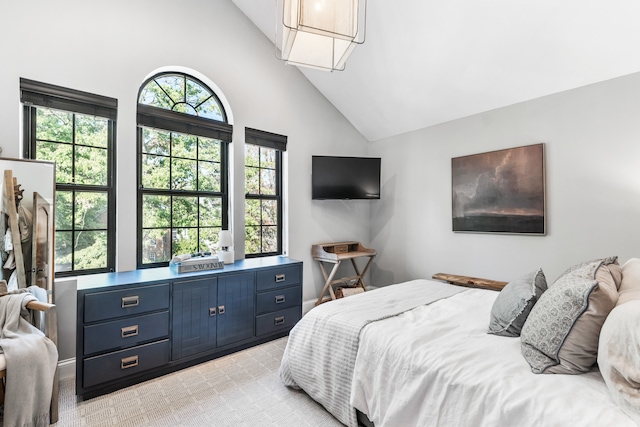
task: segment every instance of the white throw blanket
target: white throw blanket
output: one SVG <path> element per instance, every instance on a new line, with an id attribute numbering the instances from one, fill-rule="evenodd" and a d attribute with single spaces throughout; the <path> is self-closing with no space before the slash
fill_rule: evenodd
<path id="1" fill-rule="evenodd" d="M 49 412 L 53 380 L 58 358 L 57 348 L 53 342 L 44 336 L 42 332 L 26 320 L 29 315 L 26 305 L 31 301 L 37 300 L 32 294 L 26 293 L 10 294 L 0 298 L 0 351 L 4 352 L 7 366 L 5 403 L 4 408 L 4 426 L 45 426 L 49 424 Z"/>
<path id="2" fill-rule="evenodd" d="M 291 331 L 281 364 L 279 375 L 284 384 L 291 387 L 303 389 L 308 395 L 321 404 L 341 422 L 351 427 L 357 427 L 356 410 L 350 405 L 350 396 L 355 362 L 358 349 L 360 332 L 362 328 L 371 322 L 394 316 L 415 308 L 461 292 L 465 288 L 424 280 L 416 280 L 400 284 L 389 286 L 319 305 L 306 314 Z"/>

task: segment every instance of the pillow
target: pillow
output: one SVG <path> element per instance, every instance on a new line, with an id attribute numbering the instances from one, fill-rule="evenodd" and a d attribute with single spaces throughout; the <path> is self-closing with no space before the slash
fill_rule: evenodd
<path id="1" fill-rule="evenodd" d="M 501 291 L 497 297 L 492 307 L 488 333 L 497 335 L 514 337 L 519 336 L 526 319 L 537 300 L 547 288 L 546 279 L 541 268 L 518 278 L 507 284 Z"/>
<path id="2" fill-rule="evenodd" d="M 601 373 L 614 400 L 634 421 L 640 425 L 640 372 L 638 368 L 640 364 L 640 300 L 634 300 L 615 307 L 608 316 L 602 328 L 600 336 L 597 360 Z"/>
<path id="3" fill-rule="evenodd" d="M 623 274 L 622 271 L 622 267 L 618 264 L 617 259 L 614 263 L 608 266 L 609 269 L 612 277 L 615 283 L 618 292 L 621 287 L 622 278 Z"/>
<path id="4" fill-rule="evenodd" d="M 622 267 L 622 282 L 619 289 L 619 297 L 617 305 L 620 305 L 632 300 L 640 300 L 640 258 L 630 258 Z"/>
<path id="5" fill-rule="evenodd" d="M 561 275 L 547 291 L 543 293 L 533 308 L 523 327 L 521 335 L 521 349 L 524 357 L 530 365 L 534 373 L 557 373 L 576 374 L 586 372 L 593 366 L 597 358 L 598 341 L 600 330 L 607 316 L 617 302 L 618 294 L 614 277 L 618 274 L 620 267 L 617 263 L 617 256 L 603 259 L 590 261 L 572 267 Z"/>

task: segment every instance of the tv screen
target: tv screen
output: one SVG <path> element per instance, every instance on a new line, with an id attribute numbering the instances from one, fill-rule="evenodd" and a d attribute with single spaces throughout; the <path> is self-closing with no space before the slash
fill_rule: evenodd
<path id="1" fill-rule="evenodd" d="M 312 156 L 312 199 L 316 200 L 331 199 L 380 199 L 380 180 L 381 158 L 349 157 L 317 156 Z"/>

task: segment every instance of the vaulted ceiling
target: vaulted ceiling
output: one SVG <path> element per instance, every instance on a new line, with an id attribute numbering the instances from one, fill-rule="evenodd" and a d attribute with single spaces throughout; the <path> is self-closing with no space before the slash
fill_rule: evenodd
<path id="1" fill-rule="evenodd" d="M 344 71 L 331 73 L 307 68 L 299 69 L 313 85 L 371 142 L 425 127 L 566 90 L 640 71 L 640 1 L 633 0 L 368 0 L 366 41 L 353 52 Z M 275 0 L 233 0 L 239 9 L 273 42 L 275 32 Z"/>

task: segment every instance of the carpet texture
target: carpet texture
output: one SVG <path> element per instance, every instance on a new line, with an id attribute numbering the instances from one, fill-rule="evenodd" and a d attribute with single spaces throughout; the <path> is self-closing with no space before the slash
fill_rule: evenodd
<path id="1" fill-rule="evenodd" d="M 280 381 L 277 374 L 287 338 L 283 338 L 183 370 L 102 396 L 77 403 L 74 378 L 62 380 L 60 386 L 59 420 L 56 426 L 117 426 L 121 427 L 154 426 L 235 426 L 257 426 L 300 427 L 343 426 L 336 419 L 303 392 L 287 388 Z"/>

